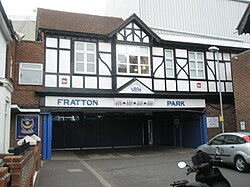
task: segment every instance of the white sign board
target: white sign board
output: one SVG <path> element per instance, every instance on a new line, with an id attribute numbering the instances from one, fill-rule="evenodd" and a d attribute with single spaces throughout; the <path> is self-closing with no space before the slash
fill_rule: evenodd
<path id="1" fill-rule="evenodd" d="M 241 130 L 246 130 L 245 126 L 245 122 L 243 120 L 242 122 L 241 120 L 240 125 Z"/>
<path id="2" fill-rule="evenodd" d="M 207 123 L 207 128 L 218 128 L 219 126 L 219 118 L 217 117 L 207 117 L 207 121 L 206 119 Z"/>
<path id="3" fill-rule="evenodd" d="M 45 99 L 45 106 L 50 107 L 71 107 L 94 108 L 205 108 L 205 100 L 203 99 L 165 99 L 143 98 L 109 98 L 87 97 L 66 97 L 50 96 L 46 96 Z"/>

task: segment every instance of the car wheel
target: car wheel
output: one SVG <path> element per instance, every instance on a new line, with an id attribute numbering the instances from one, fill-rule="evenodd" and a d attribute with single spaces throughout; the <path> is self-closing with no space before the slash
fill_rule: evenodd
<path id="1" fill-rule="evenodd" d="M 248 166 L 245 160 L 242 156 L 237 156 L 235 159 L 235 165 L 236 169 L 240 172 L 246 172 L 248 170 Z"/>

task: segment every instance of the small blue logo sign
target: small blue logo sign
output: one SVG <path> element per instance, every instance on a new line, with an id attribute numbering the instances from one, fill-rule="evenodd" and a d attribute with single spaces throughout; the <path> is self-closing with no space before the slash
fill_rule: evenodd
<path id="1" fill-rule="evenodd" d="M 39 136 L 38 130 L 39 128 L 38 122 L 39 116 L 37 115 L 19 115 L 17 116 L 16 125 L 16 139 L 22 139 L 24 137 L 28 135 L 30 136 L 34 134 L 38 136 Z"/>

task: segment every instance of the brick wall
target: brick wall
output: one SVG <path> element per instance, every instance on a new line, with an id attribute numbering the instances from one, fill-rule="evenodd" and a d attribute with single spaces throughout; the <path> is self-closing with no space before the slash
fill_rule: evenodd
<path id="1" fill-rule="evenodd" d="M 13 187 L 33 187 L 34 185 L 35 179 L 34 177 L 36 172 L 39 170 L 41 161 L 40 155 L 41 151 L 41 146 L 39 142 L 38 143 L 38 144 L 34 146 L 30 146 L 32 147 L 22 155 L 13 155 L 5 156 L 3 160 L 7 165 L 9 169 L 10 179 L 10 186 Z M 2 186 L 7 187 L 7 185 Z"/>
<path id="2" fill-rule="evenodd" d="M 25 107 L 38 108 L 39 101 L 39 97 L 35 95 L 35 91 L 40 90 L 41 90 L 43 86 L 41 85 L 37 86 L 31 85 L 20 85 L 19 82 L 19 64 L 23 62 L 28 63 L 43 63 L 44 61 L 44 53 L 43 44 L 42 42 L 32 41 L 24 41 L 20 42 L 16 42 L 16 52 L 15 65 L 14 86 L 15 90 L 13 94 L 12 95 L 12 103 L 17 105 L 21 107 Z"/>
<path id="3" fill-rule="evenodd" d="M 235 105 L 223 104 L 224 123 L 224 124 L 224 128 L 225 132 L 230 132 L 237 131 L 235 117 Z M 219 117 L 220 113 L 220 105 L 218 104 L 207 104 L 206 107 L 206 111 L 207 117 Z M 216 135 L 222 132 L 221 129 L 221 123 L 219 128 L 207 128 L 207 139 L 209 140 Z"/>
<path id="4" fill-rule="evenodd" d="M 0 167 L 0 187 L 7 187 L 10 180 L 10 173 L 8 173 L 8 167 Z"/>
<path id="5" fill-rule="evenodd" d="M 246 127 L 246 131 L 250 131 L 250 51 L 245 51 L 247 52 L 242 53 L 235 58 L 235 56 L 232 60 L 232 66 L 233 78 L 234 90 L 235 104 L 236 114 L 237 130 L 241 132 L 240 126 L 240 122 L 244 120 Z"/>

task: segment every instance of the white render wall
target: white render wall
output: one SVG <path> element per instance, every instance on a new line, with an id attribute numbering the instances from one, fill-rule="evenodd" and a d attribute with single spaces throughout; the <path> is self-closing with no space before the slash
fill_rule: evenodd
<path id="1" fill-rule="evenodd" d="M 2 33 L 0 29 L 0 78 L 5 78 L 6 62 L 6 48 L 7 42 L 4 37 L 3 33 Z"/>
<path id="2" fill-rule="evenodd" d="M 0 80 L 3 85 L 0 85 L 0 153 L 7 153 L 9 148 L 10 142 L 10 128 L 11 100 L 11 94 L 13 90 L 13 88 L 11 84 L 6 78 L 6 56 L 7 44 L 11 37 L 7 27 L 1 13 L 0 14 Z"/>
<path id="3" fill-rule="evenodd" d="M 135 13 L 149 26 L 187 32 L 196 33 L 207 35 L 217 36 L 225 38 L 229 38 L 243 40 L 246 42 L 250 42 L 250 38 L 248 35 L 238 36 L 235 30 L 248 4 L 246 3 L 234 0 L 108 0 L 105 15 L 121 17 L 125 19 L 133 13 Z"/>
<path id="4" fill-rule="evenodd" d="M 10 142 L 10 114 L 11 108 L 10 110 L 11 102 L 11 91 L 9 91 L 6 87 L 2 86 L 0 88 L 0 153 L 7 153 L 9 148 Z"/>

